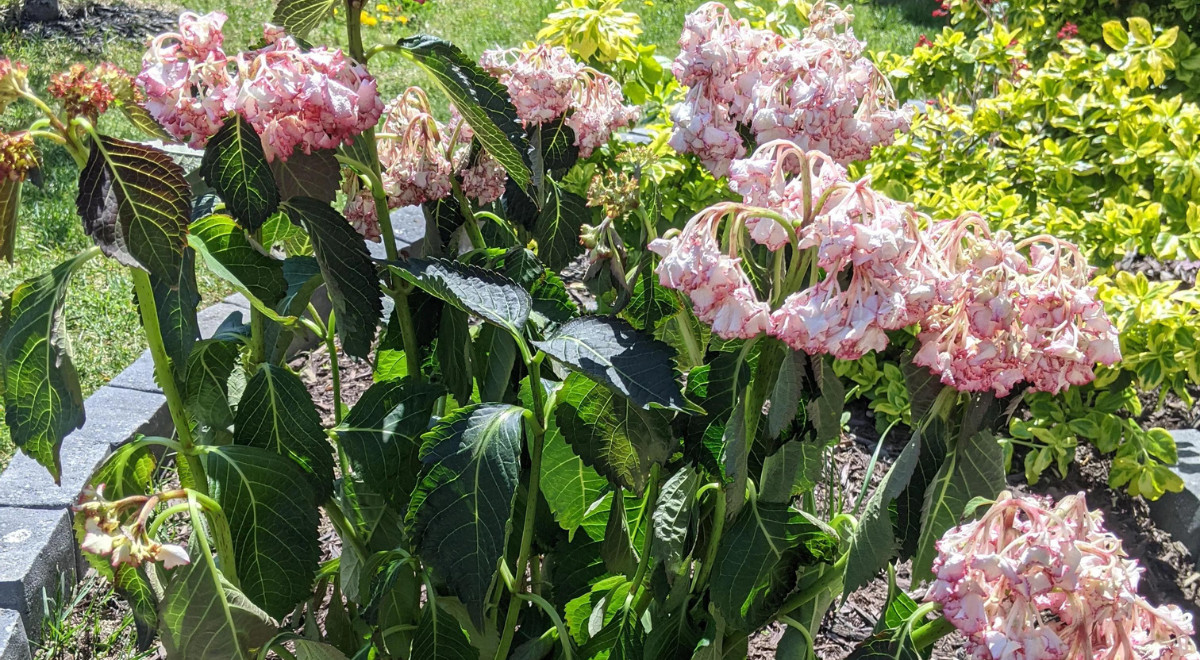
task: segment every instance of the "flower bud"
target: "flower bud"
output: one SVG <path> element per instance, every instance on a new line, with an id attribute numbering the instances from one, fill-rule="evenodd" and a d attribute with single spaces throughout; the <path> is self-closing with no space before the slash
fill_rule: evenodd
<path id="1" fill-rule="evenodd" d="M 0 59 L 0 113 L 23 93 L 28 87 L 28 65 L 18 62 L 14 62 L 8 59 Z"/>

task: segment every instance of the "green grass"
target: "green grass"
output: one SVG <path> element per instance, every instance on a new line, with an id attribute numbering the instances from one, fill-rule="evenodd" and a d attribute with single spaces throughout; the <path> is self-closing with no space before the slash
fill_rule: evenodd
<path id="1" fill-rule="evenodd" d="M 118 660 L 147 660 L 157 654 L 154 648 L 140 654 L 136 649 L 136 635 L 133 617 L 127 606 L 108 583 L 90 571 L 79 584 L 64 580 L 55 595 L 46 595 L 43 601 L 43 616 L 40 640 L 35 643 L 35 660 L 99 659 Z"/>

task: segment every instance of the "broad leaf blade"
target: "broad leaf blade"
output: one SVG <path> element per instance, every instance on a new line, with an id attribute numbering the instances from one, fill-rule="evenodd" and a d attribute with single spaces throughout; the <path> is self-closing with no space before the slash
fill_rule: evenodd
<path id="1" fill-rule="evenodd" d="M 83 221 L 85 231 L 106 254 L 129 266 L 137 266 L 167 280 L 175 278 L 182 264 L 188 224 L 191 216 L 191 193 L 182 169 L 163 151 L 144 145 L 101 135 L 94 143 L 87 162 L 80 174 L 77 208 Z"/>
<path id="2" fill-rule="evenodd" d="M 531 180 L 531 173 L 526 154 L 529 148 L 524 131 L 505 87 L 482 70 L 455 46 L 443 40 L 426 35 L 418 35 L 398 41 L 401 52 L 422 67 L 450 99 L 474 131 L 476 139 L 505 169 L 513 180 L 522 188 L 528 187 Z"/>
<path id="3" fill-rule="evenodd" d="M 197 249 L 214 272 L 268 307 L 274 307 L 285 295 L 288 285 L 283 273 L 283 262 L 264 253 L 250 242 L 244 230 L 238 226 L 231 217 L 224 215 L 211 215 L 192 224 L 190 228 L 189 243 Z"/>
<path id="4" fill-rule="evenodd" d="M 339 441 L 349 458 L 355 473 L 361 477 L 368 488 L 394 502 L 402 501 L 415 487 L 415 468 L 420 436 L 427 431 L 434 405 L 443 392 L 439 387 L 409 379 L 399 379 L 375 383 L 366 391 L 348 414 L 338 432 Z"/>
<path id="5" fill-rule="evenodd" d="M 195 251 L 186 248 L 181 269 L 173 280 L 165 280 L 154 274 L 149 277 L 163 343 L 177 381 L 181 383 L 185 376 L 187 360 L 195 343 L 199 339 L 200 331 L 197 315 L 197 308 L 201 299 L 195 274 Z"/>
<path id="6" fill-rule="evenodd" d="M 511 280 L 495 272 L 443 259 L 407 259 L 391 266 L 393 270 L 431 295 L 441 299 L 462 310 L 475 315 L 506 330 L 514 336 L 520 336 L 532 310 L 532 300 L 528 292 Z"/>
<path id="7" fill-rule="evenodd" d="M 534 343 L 544 352 L 573 369 L 609 386 L 643 407 L 653 404 L 669 409 L 682 410 L 685 404 L 671 365 L 672 352 L 669 346 L 645 334 L 635 330 L 625 321 L 615 318 L 591 316 L 572 320 L 565 324 L 545 341 Z"/>
<path id="8" fill-rule="evenodd" d="M 183 390 L 186 410 L 200 428 L 207 427 L 215 431 L 225 431 L 233 425 L 234 414 L 229 402 L 229 382 L 238 361 L 240 351 L 237 343 L 229 340 L 210 339 L 197 343 L 187 360 L 187 375 Z"/>
<path id="9" fill-rule="evenodd" d="M 332 15 L 334 8 L 342 4 L 339 0 L 280 0 L 272 17 L 272 23 L 283 26 L 289 34 L 299 37 L 304 37 Z"/>
<path id="10" fill-rule="evenodd" d="M 653 556 L 666 563 L 667 573 L 670 577 L 678 572 L 685 553 L 685 543 L 691 526 L 693 502 L 699 483 L 699 477 L 695 469 L 688 465 L 679 470 L 664 483 L 660 491 L 651 517 L 653 538 Z"/>
<path id="11" fill-rule="evenodd" d="M 558 271 L 569 265 L 581 251 L 580 242 L 580 233 L 582 225 L 593 217 L 593 209 L 587 206 L 587 200 L 569 191 L 563 189 L 552 180 L 548 180 L 547 199 L 536 219 L 533 231 L 533 235 L 538 245 L 538 256 L 551 270 Z"/>
<path id="12" fill-rule="evenodd" d="M 890 510 L 893 501 L 900 497 L 909 483 L 921 452 L 921 441 L 919 436 L 915 436 L 905 447 L 867 502 L 862 517 L 851 535 L 845 578 L 845 587 L 847 594 L 867 584 L 898 554 L 899 545 L 894 532 Z"/>
<path id="13" fill-rule="evenodd" d="M 452 615 L 432 604 L 425 604 L 413 640 L 411 657 L 415 659 L 430 660 L 478 660 L 480 654 L 478 650 L 472 647 L 468 638 Z"/>
<path id="14" fill-rule="evenodd" d="M 269 164 L 281 200 L 285 201 L 295 197 L 307 197 L 328 203 L 334 203 L 341 181 L 341 169 L 334 152 L 329 150 L 320 150 L 307 154 L 297 149 L 287 160 L 276 159 Z"/>
<path id="15" fill-rule="evenodd" d="M 0 182 L 0 258 L 12 263 L 15 251 L 17 223 L 21 196 L 22 182 L 6 178 Z"/>
<path id="16" fill-rule="evenodd" d="M 322 427 L 320 418 L 310 395 L 301 379 L 286 368 L 271 364 L 262 364 L 248 382 L 242 395 L 235 418 L 234 444 L 267 449 L 289 458 L 302 470 L 319 503 L 325 501 L 332 492 L 334 464 L 333 454 Z"/>
<path id="17" fill-rule="evenodd" d="M 364 359 L 368 356 L 382 312 L 381 288 L 374 264 L 362 239 L 344 217 L 327 204 L 308 197 L 295 197 L 282 205 L 292 220 L 302 225 L 308 233 L 336 314 L 338 334 L 347 355 Z"/>
<path id="18" fill-rule="evenodd" d="M 280 195 L 258 135 L 252 126 L 238 113 L 233 113 L 207 143 L 199 171 L 203 179 L 221 198 L 242 227 L 250 232 L 258 229 L 277 208 L 280 202 Z"/>
<path id="19" fill-rule="evenodd" d="M 3 394 L 6 422 L 14 442 L 22 451 L 47 468 L 57 482 L 61 471 L 59 447 L 67 434 L 83 425 L 84 419 L 83 398 L 79 379 L 62 333 L 62 311 L 70 278 L 91 255 L 86 252 L 57 266 L 48 273 L 20 283 L 4 303 L 2 325 L 4 331 L 0 341 L 0 370 L 3 374 Z"/>
<path id="20" fill-rule="evenodd" d="M 540 487 L 555 520 L 572 536 L 585 520 L 590 506 L 602 497 L 603 490 L 607 485 L 607 480 L 581 459 L 567 443 L 553 418 L 546 432 L 542 456 Z"/>
<path id="21" fill-rule="evenodd" d="M 206 453 L 211 494 L 223 510 L 230 525 L 237 573 L 243 592 L 271 616 L 281 618 L 287 615 L 297 603 L 309 596 L 320 556 L 317 503 L 313 498 L 312 486 L 295 462 L 273 451 L 257 447 L 227 446 L 210 448 Z"/>
<path id="22" fill-rule="evenodd" d="M 480 404 L 457 409 L 424 436 L 420 457 L 427 467 L 410 501 L 408 521 L 421 556 L 435 569 L 451 590 L 467 607 L 477 626 L 482 623 L 487 597 L 506 544 L 520 466 L 523 408 L 509 405 Z"/>

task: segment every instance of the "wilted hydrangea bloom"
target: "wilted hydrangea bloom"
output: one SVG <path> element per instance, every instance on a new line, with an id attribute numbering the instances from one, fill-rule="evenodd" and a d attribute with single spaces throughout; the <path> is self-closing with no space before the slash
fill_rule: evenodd
<path id="1" fill-rule="evenodd" d="M 619 84 L 609 76 L 589 68 L 572 59 L 563 47 L 542 45 L 521 49 L 487 50 L 480 59 L 480 66 L 505 85 L 523 124 L 527 127 L 545 123 L 567 114 L 566 123 L 575 132 L 575 145 L 579 147 L 581 157 L 587 157 L 599 146 L 607 142 L 613 131 L 635 121 L 639 113 L 635 107 L 624 105 Z"/>
<path id="2" fill-rule="evenodd" d="M 766 30 L 752 29 L 745 20 L 734 20 L 725 6 L 711 1 L 687 16 L 672 71 L 681 84 L 691 87 L 684 101 L 671 111 L 675 127 L 670 144 L 681 153 L 695 153 L 716 176 L 726 175 L 731 161 L 744 155 L 743 130 L 761 144 L 774 139 L 790 139 L 805 149 L 820 149 L 842 164 L 868 157 L 873 146 L 890 143 L 896 130 L 908 128 L 911 112 L 897 107 L 886 79 L 863 54 L 864 43 L 853 38 L 850 12 L 819 0 L 810 12 L 810 25 L 799 38 L 789 39 Z"/>
<path id="3" fill-rule="evenodd" d="M 264 29 L 265 47 L 229 58 L 222 49 L 225 15 L 217 11 L 203 16 L 185 12 L 179 19 L 179 32 L 157 36 L 143 59 L 143 69 L 136 81 L 145 94 L 147 110 L 171 135 L 201 149 L 232 112 L 239 111 L 261 136 L 268 160 L 285 159 L 297 148 L 308 154 L 315 149 L 331 149 L 350 141 L 354 136 L 375 125 L 383 110 L 374 81 L 363 66 L 347 58 L 341 51 L 318 47 L 305 52 L 280 28 L 268 26 Z"/>
<path id="4" fill-rule="evenodd" d="M 383 185 L 391 208 L 419 204 L 440 199 L 451 194 L 452 186 L 452 145 L 447 145 L 448 139 L 445 129 L 433 116 L 425 93 L 419 88 L 411 87 L 387 106 L 383 127 L 378 140 L 378 153 L 383 172 Z"/>
<path id="5" fill-rule="evenodd" d="M 114 502 L 106 501 L 103 494 L 104 486 L 100 486 L 95 489 L 86 489 L 74 509 L 77 515 L 77 524 L 82 524 L 83 534 L 81 549 L 87 552 L 108 558 L 113 568 L 123 564 L 137 567 L 146 562 L 162 562 L 164 568 L 169 569 L 190 563 L 187 551 L 180 545 L 159 543 L 147 535 L 145 524 L 149 511 L 144 510 L 130 520 L 122 521 L 121 510 L 133 506 L 147 507 L 152 510 L 158 498 L 132 497 Z"/>
<path id="6" fill-rule="evenodd" d="M 381 237 L 381 230 L 374 198 L 371 193 L 370 189 L 363 187 L 356 175 L 346 175 L 343 180 L 343 191 L 346 195 L 347 200 L 343 215 L 355 230 L 366 240 L 380 243 Z"/>
<path id="7" fill-rule="evenodd" d="M 460 170 L 461 186 L 464 195 L 482 205 L 489 204 L 499 199 L 504 194 L 507 178 L 507 174 L 502 165 L 486 151 L 480 151 L 475 160 L 474 164 L 469 164 Z"/>
<path id="8" fill-rule="evenodd" d="M 967 637 L 966 650 L 973 660 L 1060 660 L 1090 658 L 1121 660 L 1200 660 L 1194 641 L 1191 616 L 1175 606 L 1153 607 L 1137 593 L 1142 569 L 1124 553 L 1120 540 L 1103 527 L 1101 513 L 1088 511 L 1083 494 L 1063 498 L 1057 505 L 1034 498 L 1016 498 L 1004 492 L 981 519 L 949 530 L 937 544 L 938 555 L 932 566 L 936 578 L 925 599 L 942 605 L 944 616 Z"/>
<path id="9" fill-rule="evenodd" d="M 131 76 L 115 64 L 103 62 L 92 68 L 80 63 L 72 64 L 67 71 L 53 75 L 47 88 L 50 94 L 61 101 L 68 116 L 82 116 L 94 119 L 108 110 L 109 105 L 123 94 L 131 93 Z"/>
<path id="10" fill-rule="evenodd" d="M 28 131 L 20 131 L 12 133 L 6 133 L 0 130 L 0 180 L 23 181 L 30 170 L 37 168 L 39 163 L 38 154 L 33 136 Z"/>

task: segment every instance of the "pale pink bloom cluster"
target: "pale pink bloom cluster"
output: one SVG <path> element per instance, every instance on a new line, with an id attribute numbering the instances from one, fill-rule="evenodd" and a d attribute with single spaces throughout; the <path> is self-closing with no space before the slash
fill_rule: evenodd
<path id="1" fill-rule="evenodd" d="M 363 187 L 356 176 L 351 175 L 344 178 L 343 189 L 347 199 L 343 214 L 352 227 L 366 240 L 379 243 L 381 239 L 381 229 L 375 204 L 374 198 L 369 188 Z"/>
<path id="2" fill-rule="evenodd" d="M 1112 660 L 1200 660 L 1194 641 L 1191 616 L 1175 606 L 1155 607 L 1137 593 L 1142 568 L 1123 551 L 1120 540 L 1104 528 L 1101 513 L 1089 511 L 1082 493 L 1064 498 L 1055 505 L 1035 498 L 1015 498 L 1004 492 L 981 519 L 949 530 L 937 544 L 938 555 L 932 566 L 936 578 L 925 598 L 941 604 L 945 618 L 967 637 L 966 650 L 972 660 L 1072 660 L 1091 657 Z"/>
<path id="3" fill-rule="evenodd" d="M 162 543 L 150 538 L 145 531 L 145 513 L 124 524 L 118 514 L 118 509 L 124 502 L 108 502 L 103 497 L 104 484 L 94 489 L 86 489 L 74 509 L 83 519 L 84 535 L 81 544 L 81 550 L 108 558 L 114 568 L 123 564 L 137 567 L 146 562 L 162 562 L 164 568 L 169 569 L 190 563 L 188 553 L 182 546 Z M 152 499 L 143 497 L 134 497 L 132 504 L 144 504 Z"/>
<path id="4" fill-rule="evenodd" d="M 186 12 L 179 18 L 179 31 L 157 36 L 143 59 L 143 68 L 136 81 L 146 95 L 145 108 L 173 137 L 201 149 L 232 112 L 239 112 L 260 134 L 268 160 L 288 158 L 297 148 L 307 154 L 316 149 L 334 149 L 375 124 L 383 110 L 374 79 L 362 65 L 346 57 L 341 51 L 321 47 L 305 51 L 279 27 L 268 26 L 264 29 L 265 47 L 230 57 L 224 52 L 222 28 L 227 16 L 217 11 L 202 16 Z"/>
<path id="5" fill-rule="evenodd" d="M 500 198 L 504 194 L 507 178 L 507 174 L 502 165 L 485 151 L 480 151 L 473 165 L 468 165 L 460 171 L 461 181 L 461 187 L 464 195 L 482 205 L 488 204 Z"/>
<path id="6" fill-rule="evenodd" d="M 819 149 L 841 163 L 865 159 L 875 145 L 890 144 L 896 131 L 908 129 L 912 111 L 898 107 L 886 79 L 863 53 L 864 43 L 855 39 L 850 28 L 852 14 L 822 0 L 813 5 L 809 26 L 799 38 L 787 38 L 766 30 L 753 29 L 745 20 L 735 20 L 723 4 L 708 2 L 686 17 L 673 72 L 680 83 L 690 88 L 684 101 L 671 111 L 675 127 L 670 144 L 681 153 L 694 153 L 717 177 L 726 174 L 732 160 L 745 154 L 745 135 L 761 144 L 774 139 L 790 139 L 805 149 Z"/>
<path id="7" fill-rule="evenodd" d="M 1086 384 L 1094 379 L 1094 364 L 1114 365 L 1120 358 L 1118 334 L 1097 297 L 1095 288 L 1088 285 L 1091 270 L 1076 246 L 1049 236 L 1038 236 L 1015 244 L 1006 232 L 991 233 L 983 219 L 974 214 L 954 220 L 934 224 L 929 233 L 947 272 L 938 288 L 939 302 L 922 323 L 921 347 L 913 362 L 940 374 L 942 382 L 964 391 L 994 390 L 998 396 L 1006 396 L 1017 383 L 1028 380 L 1038 390 L 1056 393 L 1069 386 Z"/>
<path id="8" fill-rule="evenodd" d="M 575 145 L 579 147 L 581 157 L 587 157 L 599 146 L 607 142 L 613 132 L 634 122 L 639 114 L 636 107 L 624 105 L 620 86 L 612 77 L 589 68 L 571 58 L 565 48 L 543 44 L 521 49 L 499 49 L 484 52 L 480 59 L 480 66 L 506 86 L 519 118 L 526 127 L 546 123 L 567 114 L 566 123 L 575 132 Z"/>

